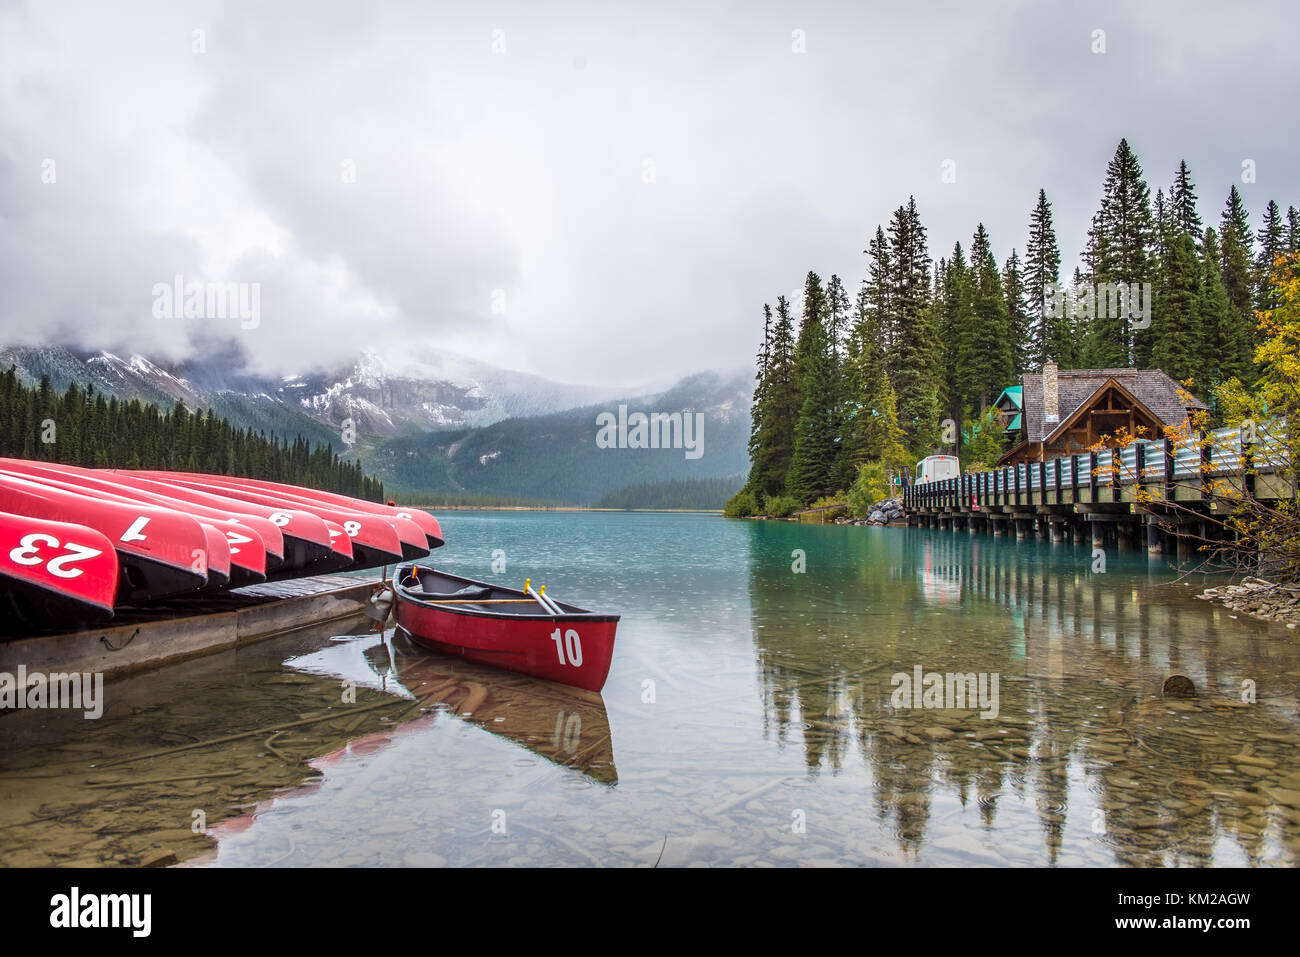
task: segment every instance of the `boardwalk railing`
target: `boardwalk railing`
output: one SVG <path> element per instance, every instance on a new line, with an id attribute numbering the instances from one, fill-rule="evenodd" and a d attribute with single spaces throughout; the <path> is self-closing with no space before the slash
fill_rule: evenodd
<path id="1" fill-rule="evenodd" d="M 1245 434 L 1239 426 L 1195 434 L 1183 440 L 1140 440 L 1122 448 L 1088 452 L 1037 462 L 1020 464 L 905 488 L 902 501 L 906 510 L 966 510 L 1032 508 L 1060 505 L 1103 505 L 1138 502 L 1211 500 L 1215 482 L 1229 484 L 1242 493 L 1267 499 L 1294 494 L 1289 484 L 1273 477 L 1287 464 L 1286 453 L 1276 424 L 1262 423 Z"/>

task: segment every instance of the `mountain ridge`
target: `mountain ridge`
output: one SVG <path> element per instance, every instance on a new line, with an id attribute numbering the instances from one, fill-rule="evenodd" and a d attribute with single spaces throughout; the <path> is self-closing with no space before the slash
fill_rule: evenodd
<path id="1" fill-rule="evenodd" d="M 521 496 L 583 505 L 626 485 L 728 476 L 746 470 L 751 374 L 748 370 L 696 372 L 665 388 L 643 394 L 611 387 L 569 385 L 433 349 L 389 363 L 372 351 L 333 371 L 273 377 L 248 372 L 244 355 L 236 348 L 210 350 L 198 359 L 166 364 L 140 354 L 47 347 L 0 347 L 0 367 L 13 366 L 22 380 L 33 385 L 46 375 L 59 391 L 72 382 L 123 400 L 134 398 L 167 406 L 183 401 L 190 409 L 211 409 L 238 426 L 288 438 L 299 435 L 357 459 L 388 486 L 413 494 L 460 493 Z M 615 412 L 621 403 L 633 411 L 700 412 L 705 415 L 704 451 L 699 461 L 686 460 L 679 449 L 598 449 L 596 416 Z"/>

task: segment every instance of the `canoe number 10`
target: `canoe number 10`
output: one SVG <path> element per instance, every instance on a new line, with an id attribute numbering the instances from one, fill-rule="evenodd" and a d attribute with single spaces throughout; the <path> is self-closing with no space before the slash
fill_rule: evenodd
<path id="1" fill-rule="evenodd" d="M 557 646 L 557 654 L 561 665 L 569 664 L 575 667 L 581 667 L 583 660 L 581 643 L 578 633 L 572 629 L 568 629 L 561 637 L 561 631 L 558 627 L 550 636 Z"/>

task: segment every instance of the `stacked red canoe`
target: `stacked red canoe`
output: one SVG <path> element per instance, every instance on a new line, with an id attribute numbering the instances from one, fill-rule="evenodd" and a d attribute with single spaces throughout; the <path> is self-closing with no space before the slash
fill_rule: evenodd
<path id="1" fill-rule="evenodd" d="M 106 470 L 0 458 L 0 605 L 12 631 L 66 627 L 111 619 L 115 608 L 268 581 L 393 564 L 424 556 L 444 542 L 437 519 L 427 513 L 284 484 L 237 477 L 156 471 Z"/>

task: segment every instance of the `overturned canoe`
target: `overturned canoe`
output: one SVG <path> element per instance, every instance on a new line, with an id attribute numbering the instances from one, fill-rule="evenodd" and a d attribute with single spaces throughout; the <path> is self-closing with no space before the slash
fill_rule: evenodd
<path id="1" fill-rule="evenodd" d="M 0 562 L 0 611 L 7 609 L 13 626 L 1 634 L 18 634 L 25 630 L 67 627 L 112 616 L 115 608 L 181 600 L 268 581 L 363 569 L 420 558 L 444 541 L 437 519 L 425 512 L 287 485 L 223 477 L 80 467 L 50 462 L 0 457 L 0 511 L 10 516 L 4 532 L 9 543 Z M 107 585 L 82 594 L 93 567 L 96 579 L 108 568 Z M 64 539 L 92 551 L 100 559 L 91 563 L 89 551 L 60 552 Z M 32 551 L 25 541 L 43 546 Z"/>
<path id="2" fill-rule="evenodd" d="M 393 577 L 396 624 L 417 643 L 440 652 L 597 692 L 603 687 L 610 667 L 619 615 L 598 614 L 564 602 L 456 576 L 413 564 L 399 566 Z"/>
<path id="3" fill-rule="evenodd" d="M 119 585 L 119 565 L 113 545 L 104 534 L 84 526 L 0 512 L 0 605 L 6 613 L 0 623 L 0 632 L 12 625 L 41 627 L 62 622 L 98 623 L 110 619 Z"/>

